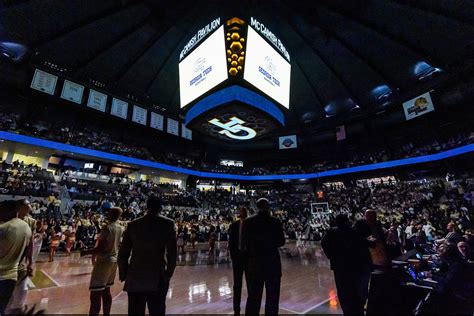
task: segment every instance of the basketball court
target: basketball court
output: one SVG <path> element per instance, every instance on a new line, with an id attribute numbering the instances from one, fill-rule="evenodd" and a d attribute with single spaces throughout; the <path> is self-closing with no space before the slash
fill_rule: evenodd
<path id="1" fill-rule="evenodd" d="M 221 314 L 232 314 L 232 269 L 225 248 L 227 243 L 221 242 L 216 247 L 215 256 L 209 256 L 206 244 L 198 245 L 194 250 L 187 246 L 185 255 L 179 255 L 177 268 L 171 282 L 167 302 L 167 314 L 183 314 L 187 313 L 198 314 L 214 313 Z M 288 243 L 281 252 L 283 271 L 280 300 L 280 314 L 298 314 L 341 313 L 336 296 L 336 291 L 332 272 L 329 268 L 329 262 L 318 245 L 312 243 L 304 248 L 296 248 L 295 243 Z M 28 294 L 27 305 L 36 304 L 38 308 L 45 309 L 48 314 L 87 314 L 89 307 L 89 293 L 88 288 L 92 266 L 90 257 L 80 258 L 78 252 L 67 258 L 61 253 L 56 257 L 54 262 L 47 262 L 47 254 L 42 253 L 37 263 L 35 276 L 32 280 Z M 112 289 L 113 301 L 112 314 L 127 314 L 127 294 L 122 291 L 123 285 L 116 277 L 116 282 Z M 244 281 L 242 312 L 245 310 L 246 290 Z"/>

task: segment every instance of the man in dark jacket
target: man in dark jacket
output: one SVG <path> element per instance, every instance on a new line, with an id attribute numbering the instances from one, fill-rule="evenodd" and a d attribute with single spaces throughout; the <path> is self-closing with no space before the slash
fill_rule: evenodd
<path id="1" fill-rule="evenodd" d="M 242 234 L 243 227 L 244 221 L 247 217 L 248 213 L 246 206 L 241 206 L 239 215 L 240 219 L 231 224 L 229 230 L 229 249 L 232 262 L 234 283 L 233 288 L 233 302 L 234 314 L 239 315 L 240 313 L 241 294 L 242 290 L 243 276 L 245 271 L 247 267 L 247 258 L 245 252 L 243 251 Z"/>
<path id="2" fill-rule="evenodd" d="M 124 291 L 128 292 L 128 299 L 129 303 L 128 314 L 133 315 L 144 315 L 146 304 L 151 315 L 165 315 L 165 302 L 170 280 L 176 267 L 177 253 L 176 234 L 174 221 L 160 215 L 161 207 L 161 201 L 158 197 L 150 196 L 147 202 L 147 215 L 129 223 L 123 237 L 118 256 L 119 276 L 121 281 L 125 281 Z"/>
<path id="3" fill-rule="evenodd" d="M 243 227 L 243 234 L 244 248 L 247 252 L 248 257 L 247 276 L 248 297 L 246 307 L 246 315 L 259 315 L 264 285 L 266 290 L 265 314 L 270 315 L 278 314 L 279 307 L 280 285 L 282 272 L 279 252 L 279 248 L 285 244 L 285 238 L 281 222 L 276 218 L 270 215 L 270 206 L 267 199 L 261 198 L 257 202 L 258 213 L 254 216 L 250 217 L 245 220 Z"/>
<path id="4" fill-rule="evenodd" d="M 364 311 L 365 299 L 361 293 L 360 287 L 365 284 L 365 278 L 371 266 L 370 256 L 368 250 L 369 242 L 361 237 L 351 226 L 349 220 L 345 214 L 340 214 L 336 216 L 336 228 L 330 230 L 322 239 L 321 245 L 325 254 L 330 260 L 331 268 L 334 272 L 335 279 L 338 297 L 344 314 L 358 314 L 363 315 Z"/>

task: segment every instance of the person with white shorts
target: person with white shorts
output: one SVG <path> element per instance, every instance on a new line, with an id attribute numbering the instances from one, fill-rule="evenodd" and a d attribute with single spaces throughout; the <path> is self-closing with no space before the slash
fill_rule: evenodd
<path id="1" fill-rule="evenodd" d="M 34 245 L 34 234 L 36 230 L 36 220 L 30 216 L 31 210 L 31 206 L 29 200 L 25 199 L 15 200 L 16 207 L 18 212 L 18 218 L 24 221 L 30 229 L 31 235 L 28 246 L 24 255 L 18 266 L 18 279 L 16 285 L 5 312 L 7 314 L 16 314 L 24 308 L 27 296 L 29 277 L 33 277 L 34 264 L 36 259 L 34 255 L 35 250 Z"/>
<path id="2" fill-rule="evenodd" d="M 108 210 L 107 216 L 108 224 L 103 226 L 98 238 L 96 246 L 90 250 L 85 250 L 81 252 L 81 256 L 92 255 L 96 257 L 89 287 L 91 304 L 89 312 L 89 315 L 99 315 L 101 308 L 103 304 L 103 315 L 110 315 L 112 299 L 110 288 L 114 283 L 117 269 L 117 258 L 120 242 L 122 236 L 123 230 L 117 221 L 122 213 L 122 209 L 118 207 L 113 207 Z"/>

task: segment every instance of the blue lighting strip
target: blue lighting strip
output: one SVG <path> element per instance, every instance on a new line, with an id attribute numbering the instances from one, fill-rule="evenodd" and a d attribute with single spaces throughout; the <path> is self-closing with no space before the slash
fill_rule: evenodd
<path id="1" fill-rule="evenodd" d="M 254 107 L 268 114 L 274 118 L 284 126 L 285 124 L 283 112 L 273 103 L 259 94 L 245 88 L 238 86 L 233 86 L 220 90 L 206 97 L 191 107 L 187 112 L 185 116 L 185 123 L 186 125 L 200 115 L 212 109 L 233 101 L 239 101 Z"/>
<path id="2" fill-rule="evenodd" d="M 72 145 L 41 139 L 8 132 L 0 131 L 0 139 L 36 146 L 73 153 L 76 154 L 91 156 L 95 158 L 100 158 L 120 162 L 143 166 L 152 168 L 198 176 L 201 175 L 199 171 L 183 168 L 136 158 L 90 149 Z"/>
<path id="3" fill-rule="evenodd" d="M 423 163 L 437 161 L 465 154 L 474 152 L 474 144 L 470 144 L 435 154 L 371 164 L 334 170 L 325 171 L 316 173 L 298 174 L 251 175 L 244 175 L 220 173 L 208 172 L 201 172 L 196 170 L 168 165 L 161 163 L 114 154 L 105 152 L 52 141 L 12 133 L 3 131 L 0 131 L 0 139 L 36 146 L 57 150 L 104 159 L 174 172 L 205 178 L 251 181 L 287 180 L 310 179 L 369 171 Z"/>

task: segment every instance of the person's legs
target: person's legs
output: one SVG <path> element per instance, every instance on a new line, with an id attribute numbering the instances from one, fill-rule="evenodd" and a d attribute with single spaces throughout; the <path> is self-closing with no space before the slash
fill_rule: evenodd
<path id="1" fill-rule="evenodd" d="M 16 282 L 15 280 L 0 280 L 0 315 L 3 315 L 14 290 Z"/>
<path id="2" fill-rule="evenodd" d="M 9 302 L 6 309 L 6 314 L 16 314 L 18 310 L 22 310 L 25 305 L 27 294 L 28 289 L 27 284 L 28 278 L 26 275 L 26 271 L 21 271 L 23 272 L 19 272 L 19 281 L 17 281 L 13 292 Z"/>
<path id="3" fill-rule="evenodd" d="M 90 303 L 91 303 L 89 311 L 89 315 L 99 315 L 101 307 L 101 299 L 103 290 L 97 290 L 93 291 L 90 291 Z"/>
<path id="4" fill-rule="evenodd" d="M 110 292 L 110 288 L 114 283 L 115 276 L 116 272 L 116 268 L 117 264 L 114 262 L 110 262 L 96 261 L 92 271 L 90 284 L 89 288 L 91 292 L 91 302 L 90 315 L 99 315 L 101 307 L 101 302 L 103 302 L 103 307 L 104 315 L 110 314 L 112 300 Z"/>
<path id="5" fill-rule="evenodd" d="M 110 315 L 110 313 L 112 302 L 112 298 L 110 290 L 110 287 L 113 286 L 115 280 L 117 268 L 117 263 L 115 262 L 110 262 L 106 264 L 107 268 L 103 271 L 108 278 L 105 285 L 105 289 L 102 294 L 103 310 L 103 314 L 106 315 Z"/>
<path id="6" fill-rule="evenodd" d="M 52 247 L 50 247 L 49 258 L 49 262 L 53 262 L 54 260 L 54 248 Z"/>
<path id="7" fill-rule="evenodd" d="M 145 315 L 145 309 L 147 301 L 148 292 L 128 292 L 128 314 L 131 315 Z"/>
<path id="8" fill-rule="evenodd" d="M 362 272 L 359 276 L 359 285 L 358 292 L 359 290 L 359 295 L 358 295 L 361 301 L 362 306 L 365 308 L 369 293 L 369 287 L 371 272 L 369 268 L 366 269 L 366 270 Z"/>
<path id="9" fill-rule="evenodd" d="M 106 316 L 110 315 L 111 308 L 112 302 L 112 296 L 110 291 L 110 287 L 107 287 L 103 292 L 102 290 L 103 315 Z"/>
<path id="10" fill-rule="evenodd" d="M 169 286 L 169 279 L 164 276 L 160 280 L 159 289 L 157 292 L 153 292 L 148 295 L 147 299 L 147 303 L 150 315 L 165 315 L 166 309 L 166 298 Z"/>
<path id="11" fill-rule="evenodd" d="M 350 293 L 350 285 L 346 278 L 346 274 L 342 271 L 334 270 L 334 274 L 337 292 L 338 299 L 340 303 L 342 310 L 344 314 L 353 314 L 351 306 L 352 304 L 351 300 L 353 299 Z"/>
<path id="12" fill-rule="evenodd" d="M 354 315 L 364 315 L 365 304 L 366 298 L 363 297 L 364 293 L 362 289 L 364 284 L 366 280 L 365 275 L 359 272 L 354 271 L 353 273 L 349 273 L 346 279 L 348 289 L 350 296 L 350 309 Z"/>
<path id="13" fill-rule="evenodd" d="M 344 271 L 335 270 L 334 273 L 338 299 L 341 305 L 344 314 L 351 315 L 357 315 L 364 314 L 364 309 L 365 301 L 368 297 L 363 298 L 364 292 L 362 283 L 366 282 L 365 281 L 365 275 L 359 272 L 355 271 Z"/>
<path id="14" fill-rule="evenodd" d="M 35 239 L 34 244 L 33 253 L 32 258 L 33 256 L 33 262 L 36 262 L 38 256 L 41 250 L 41 248 L 43 243 L 43 239 Z"/>
<path id="15" fill-rule="evenodd" d="M 263 293 L 264 280 L 259 278 L 249 277 L 247 285 L 248 291 L 248 296 L 246 306 L 245 315 L 258 315 L 260 311 L 261 302 Z"/>
<path id="16" fill-rule="evenodd" d="M 233 282 L 234 280 L 233 289 L 233 302 L 234 314 L 240 314 L 241 294 L 242 290 L 243 278 L 244 269 L 242 263 L 236 262 L 235 261 L 235 265 L 233 262 Z"/>
<path id="17" fill-rule="evenodd" d="M 265 315 L 277 315 L 279 310 L 280 287 L 281 280 L 280 276 L 274 276 L 276 277 L 267 278 L 265 281 L 266 296 L 265 309 Z"/>

